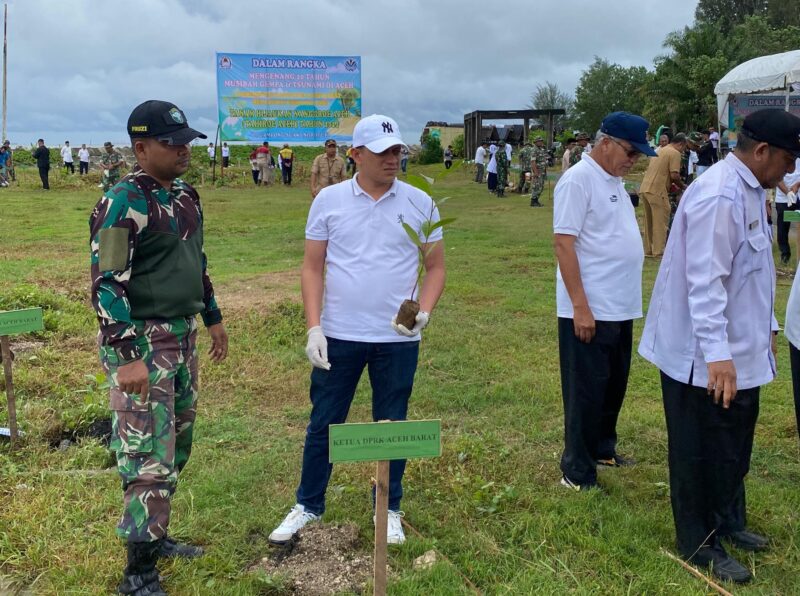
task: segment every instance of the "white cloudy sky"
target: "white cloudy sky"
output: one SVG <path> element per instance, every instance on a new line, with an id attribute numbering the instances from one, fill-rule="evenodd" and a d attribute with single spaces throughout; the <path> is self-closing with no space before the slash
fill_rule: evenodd
<path id="1" fill-rule="evenodd" d="M 314 55 L 362 55 L 363 113 L 385 113 L 397 119 L 406 141 L 415 143 L 426 120 L 463 121 L 463 114 L 476 109 L 518 109 L 526 106 L 536 85 L 550 80 L 571 93 L 595 54 L 623 65 L 652 65 L 653 58 L 662 52 L 664 34 L 691 24 L 697 0 L 338 0 L 9 0 L 8 136 L 14 144 L 29 144 L 41 136 L 53 147 L 68 139 L 74 144 L 99 144 L 105 140 L 126 143 L 125 123 L 132 107 L 145 99 L 167 99 L 184 109 L 191 125 L 211 135 L 216 127 L 215 52 Z"/>

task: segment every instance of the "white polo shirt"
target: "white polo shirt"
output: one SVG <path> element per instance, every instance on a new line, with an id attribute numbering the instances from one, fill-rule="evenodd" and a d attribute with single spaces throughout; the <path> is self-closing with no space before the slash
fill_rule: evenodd
<path id="1" fill-rule="evenodd" d="M 73 156 L 71 147 L 67 146 L 63 146 L 60 151 L 62 157 L 63 163 L 73 163 Z"/>
<path id="2" fill-rule="evenodd" d="M 418 261 L 418 250 L 402 227 L 403 221 L 421 233 L 421 225 L 427 218 L 438 222 L 439 214 L 430 197 L 422 191 L 397 179 L 388 192 L 376 201 L 358 186 L 357 173 L 354 178 L 323 188 L 312 203 L 306 227 L 306 240 L 327 241 L 325 287 L 321 325 L 326 336 L 338 339 L 371 343 L 417 341 L 421 336 L 407 337 L 398 334 L 391 328 L 391 321 L 403 300 L 409 299 L 416 280 Z M 442 231 L 440 227 L 428 237 L 430 242 L 443 239 Z"/>
<path id="3" fill-rule="evenodd" d="M 707 363 L 732 359 L 736 370 L 736 384 L 741 390 L 756 387 L 772 380 L 777 372 L 771 348 L 771 331 L 779 329 L 773 314 L 775 286 L 775 269 L 771 250 L 772 233 L 766 217 L 765 192 L 752 172 L 731 152 L 725 159 L 715 164 L 689 186 L 679 204 L 653 291 L 638 352 L 673 379 L 699 387 L 706 387 L 708 379 Z"/>
<path id="4" fill-rule="evenodd" d="M 88 150 L 89 149 L 85 149 L 81 148 L 78 152 L 80 162 L 89 162 L 90 154 Z"/>
<path id="5" fill-rule="evenodd" d="M 485 157 L 487 152 L 483 146 L 479 146 L 476 151 L 475 156 L 475 161 L 477 164 L 484 165 Z"/>
<path id="6" fill-rule="evenodd" d="M 621 179 L 606 172 L 585 152 L 580 162 L 567 170 L 558 181 L 554 191 L 553 233 L 576 236 L 575 248 L 579 264 L 582 284 L 594 319 L 604 321 L 622 321 L 642 317 L 641 285 L 644 256 L 643 247 L 633 205 Z M 573 307 L 560 271 L 557 267 L 557 317 L 574 318 Z"/>
<path id="7" fill-rule="evenodd" d="M 784 184 L 789 188 L 797 182 L 800 181 L 800 158 L 795 160 L 795 168 L 794 172 L 785 175 L 783 179 Z M 788 197 L 782 192 L 780 188 L 776 187 L 775 190 L 775 202 L 777 203 L 788 204 Z"/>

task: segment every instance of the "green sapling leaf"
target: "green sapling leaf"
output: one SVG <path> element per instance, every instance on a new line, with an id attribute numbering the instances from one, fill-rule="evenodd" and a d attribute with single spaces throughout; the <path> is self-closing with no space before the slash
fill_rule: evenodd
<path id="1" fill-rule="evenodd" d="M 406 178 L 406 182 L 412 186 L 421 190 L 429 195 L 431 194 L 430 182 L 432 179 L 422 176 L 415 174 L 409 174 Z"/>
<path id="2" fill-rule="evenodd" d="M 422 247 L 422 243 L 417 232 L 407 223 L 403 221 L 402 225 L 407 234 L 415 245 L 420 248 Z"/>

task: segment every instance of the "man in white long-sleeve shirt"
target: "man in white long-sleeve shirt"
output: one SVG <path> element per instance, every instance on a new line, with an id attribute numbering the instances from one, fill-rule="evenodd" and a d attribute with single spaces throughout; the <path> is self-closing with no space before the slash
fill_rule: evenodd
<path id="1" fill-rule="evenodd" d="M 741 549 L 754 551 L 768 548 L 768 539 L 746 530 L 744 478 L 748 471 L 759 404 L 759 387 L 775 378 L 775 334 L 778 328 L 774 315 L 775 270 L 771 252 L 771 229 L 767 221 L 764 189 L 775 187 L 787 172 L 793 171 L 796 156 L 800 154 L 800 118 L 780 110 L 761 110 L 744 119 L 735 152 L 713 166 L 689 187 L 679 205 L 653 292 L 638 353 L 660 369 L 668 436 L 671 499 L 679 553 L 697 565 L 712 566 L 712 572 L 721 579 L 742 582 L 752 579 L 749 570 L 727 554 L 719 539 L 725 538 Z"/>

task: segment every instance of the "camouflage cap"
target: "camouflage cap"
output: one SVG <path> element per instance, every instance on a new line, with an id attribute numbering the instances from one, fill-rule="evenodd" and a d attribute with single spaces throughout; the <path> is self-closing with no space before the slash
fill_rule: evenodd
<path id="1" fill-rule="evenodd" d="M 544 138 L 540 137 L 536 137 L 534 140 L 535 143 L 541 142 L 544 143 Z"/>
<path id="2" fill-rule="evenodd" d="M 703 140 L 703 136 L 700 132 L 694 131 L 690 132 L 687 136 L 688 141 L 692 143 L 697 144 L 701 143 Z"/>
<path id="3" fill-rule="evenodd" d="M 587 133 L 583 132 L 579 132 L 576 136 L 576 140 L 589 140 L 589 136 Z"/>
<path id="4" fill-rule="evenodd" d="M 109 141 L 105 141 L 103 145 L 105 147 L 113 147 L 113 144 Z"/>

